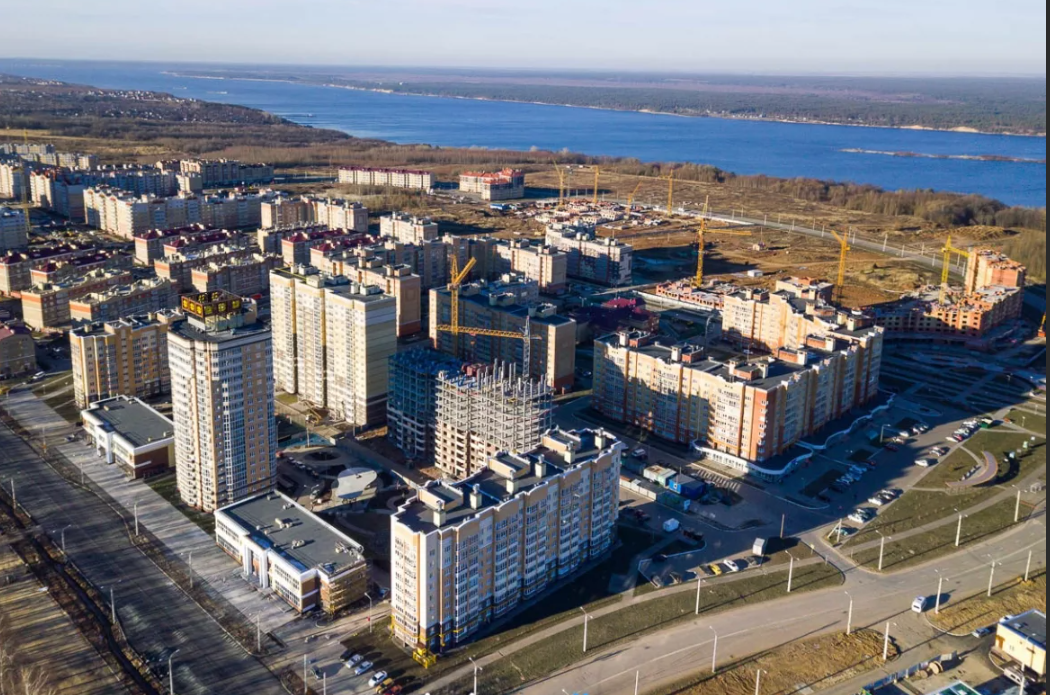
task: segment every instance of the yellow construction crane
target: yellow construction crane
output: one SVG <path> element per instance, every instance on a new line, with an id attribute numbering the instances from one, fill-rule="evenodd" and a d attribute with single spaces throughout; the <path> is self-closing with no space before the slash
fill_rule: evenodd
<path id="1" fill-rule="evenodd" d="M 472 258 L 460 272 L 458 265 L 458 261 L 455 255 L 450 255 L 451 272 L 451 281 L 448 286 L 451 302 L 451 324 L 435 326 L 437 331 L 451 333 L 453 337 L 453 351 L 456 358 L 460 356 L 459 336 L 463 334 L 475 336 L 515 339 L 524 341 L 523 356 L 523 373 L 527 378 L 530 374 L 531 356 L 531 341 L 541 339 L 531 334 L 531 321 L 526 319 L 525 329 L 523 333 L 461 326 L 460 321 L 459 301 L 460 289 L 463 282 L 476 263 L 476 259 Z"/>
<path id="2" fill-rule="evenodd" d="M 637 193 L 644 181 L 639 181 L 638 183 L 632 192 L 627 198 L 627 207 L 628 215 L 632 210 L 633 202 L 635 197 Z"/>
<path id="3" fill-rule="evenodd" d="M 674 172 L 672 171 L 668 176 L 668 193 L 667 214 L 669 218 L 673 213 L 674 176 Z"/>
<path id="4" fill-rule="evenodd" d="M 559 165 L 555 159 L 554 166 L 555 164 L 555 173 L 557 174 L 559 181 L 558 186 L 558 209 L 562 208 L 564 204 L 566 180 L 565 173 L 560 165 Z"/>
<path id="5" fill-rule="evenodd" d="M 731 236 L 752 236 L 752 232 L 748 231 L 720 230 L 707 230 L 707 220 L 708 204 L 705 200 L 705 205 L 703 211 L 700 226 L 698 230 L 698 255 L 696 273 L 693 283 L 694 288 L 702 288 L 704 279 L 704 255 L 706 244 L 706 234 L 715 234 Z"/>
<path id="6" fill-rule="evenodd" d="M 28 158 L 22 160 L 21 170 L 22 178 L 22 188 L 21 203 L 17 206 L 23 211 L 23 222 L 27 238 L 31 237 L 32 227 L 30 211 L 32 207 L 30 196 L 31 182 L 30 178 L 31 176 L 28 165 Z M 23 128 L 23 143 L 26 148 L 27 157 L 29 143 L 27 130 Z"/>
<path id="7" fill-rule="evenodd" d="M 594 166 L 594 178 L 593 201 L 593 205 L 597 206 L 599 202 L 599 193 L 600 171 L 600 167 Z"/>
<path id="8" fill-rule="evenodd" d="M 949 287 L 949 280 L 951 264 L 953 254 L 957 254 L 965 258 L 969 259 L 971 255 L 971 251 L 959 249 L 953 246 L 951 236 L 949 236 L 943 249 L 943 263 L 940 287 L 939 303 L 943 305 L 946 301 Z"/>
<path id="9" fill-rule="evenodd" d="M 1045 329 L 1046 314 L 1044 313 L 1038 332 L 1038 336 L 1041 338 L 1046 338 Z"/>
<path id="10" fill-rule="evenodd" d="M 843 299 L 847 256 L 850 250 L 848 242 L 848 237 L 844 237 L 833 230 L 831 232 L 834 237 L 840 244 L 840 255 L 836 285 L 836 303 L 841 304 Z"/>

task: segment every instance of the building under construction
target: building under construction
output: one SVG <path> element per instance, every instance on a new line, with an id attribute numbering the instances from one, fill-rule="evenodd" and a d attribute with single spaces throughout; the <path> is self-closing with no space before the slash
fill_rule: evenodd
<path id="1" fill-rule="evenodd" d="M 552 426 L 553 405 L 551 388 L 544 378 L 537 381 L 520 377 L 515 367 L 504 364 L 492 366 L 472 366 L 461 372 L 442 372 L 437 379 L 435 418 L 435 465 L 450 477 L 459 480 L 485 468 L 487 460 L 498 452 L 516 453 L 530 451 L 539 445 L 543 433 Z"/>
<path id="2" fill-rule="evenodd" d="M 436 424 L 436 409 L 438 389 L 438 376 L 443 372 L 458 372 L 463 364 L 451 356 L 428 349 L 419 349 L 400 352 L 391 357 L 389 364 L 390 391 L 387 405 L 388 436 L 391 442 L 401 450 L 410 462 L 428 462 L 433 460 Z"/>

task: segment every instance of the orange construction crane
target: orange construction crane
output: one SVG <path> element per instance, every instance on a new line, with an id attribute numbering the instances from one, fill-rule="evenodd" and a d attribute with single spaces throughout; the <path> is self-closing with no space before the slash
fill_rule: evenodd
<path id="1" fill-rule="evenodd" d="M 943 252 L 942 274 L 940 288 L 939 303 L 943 305 L 946 301 L 949 288 L 949 278 L 953 254 L 959 255 L 967 259 L 971 258 L 971 251 L 955 248 L 952 243 L 952 237 L 948 236 Z"/>
<path id="2" fill-rule="evenodd" d="M 833 230 L 831 232 L 834 237 L 840 244 L 840 255 L 836 285 L 835 296 L 836 303 L 841 304 L 843 299 L 844 291 L 846 267 L 846 263 L 850 247 L 848 243 L 848 234 L 845 238 Z"/>
<path id="3" fill-rule="evenodd" d="M 523 373 L 526 377 L 530 376 L 531 358 L 531 341 L 541 339 L 531 334 L 531 321 L 526 317 L 524 333 L 469 327 L 465 327 L 460 324 L 460 309 L 459 302 L 460 288 L 463 282 L 476 263 L 476 259 L 472 258 L 460 272 L 458 265 L 458 261 L 455 255 L 450 255 L 451 267 L 451 281 L 448 286 L 451 299 L 451 324 L 435 326 L 437 331 L 450 333 L 453 337 L 453 351 L 456 358 L 460 356 L 459 336 L 463 334 L 474 336 L 482 336 L 513 339 L 524 341 L 523 354 Z"/>
<path id="4" fill-rule="evenodd" d="M 1045 331 L 1045 326 L 1046 314 L 1044 313 L 1040 327 L 1038 331 L 1038 336 L 1045 339 L 1046 336 Z"/>

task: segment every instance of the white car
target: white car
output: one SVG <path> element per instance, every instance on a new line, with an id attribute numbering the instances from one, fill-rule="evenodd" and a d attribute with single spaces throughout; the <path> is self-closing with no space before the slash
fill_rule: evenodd
<path id="1" fill-rule="evenodd" d="M 867 523 L 870 519 L 858 513 L 855 512 L 849 516 L 848 520 L 859 525 L 863 525 Z"/>
<path id="2" fill-rule="evenodd" d="M 868 502 L 873 505 L 877 507 L 881 507 L 886 505 L 888 502 L 881 497 L 877 496 L 872 496 L 874 497 L 869 498 Z"/>
<path id="3" fill-rule="evenodd" d="M 369 687 L 375 687 L 381 683 L 387 678 L 388 674 L 384 671 L 380 671 L 372 676 L 369 681 Z"/>
<path id="4" fill-rule="evenodd" d="M 731 573 L 735 573 L 739 572 L 743 569 L 738 561 L 734 560 L 728 560 L 723 563 L 727 569 L 728 568 Z"/>
<path id="5" fill-rule="evenodd" d="M 936 462 L 930 459 L 919 459 L 915 461 L 915 465 L 924 468 L 928 468 L 933 466 Z"/>
<path id="6" fill-rule="evenodd" d="M 366 673 L 371 669 L 373 665 L 371 661 L 364 661 L 354 668 L 355 675 L 360 676 Z"/>

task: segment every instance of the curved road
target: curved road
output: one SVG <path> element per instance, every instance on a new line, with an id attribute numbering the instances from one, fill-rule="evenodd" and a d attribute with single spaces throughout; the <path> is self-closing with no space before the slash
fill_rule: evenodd
<path id="1" fill-rule="evenodd" d="M 934 633 L 921 617 L 909 611 L 913 598 L 936 593 L 939 569 L 947 578 L 944 594 L 954 597 L 968 596 L 987 589 L 992 559 L 1002 564 L 996 567 L 996 584 L 1024 574 L 1030 550 L 1034 567 L 1046 566 L 1046 526 L 1042 516 L 1008 533 L 949 557 L 893 575 L 877 575 L 857 568 L 847 569 L 845 586 L 699 618 L 691 622 L 591 654 L 588 659 L 550 677 L 515 691 L 524 695 L 557 695 L 563 692 L 593 695 L 633 695 L 636 673 L 640 675 L 641 693 L 659 692 L 692 675 L 705 673 L 711 663 L 715 629 L 719 635 L 718 660 L 720 664 L 823 633 L 845 629 L 850 593 L 855 600 L 853 628 L 869 627 L 882 630 L 888 620 L 896 624 L 891 634 L 908 650 L 928 641 Z"/>

